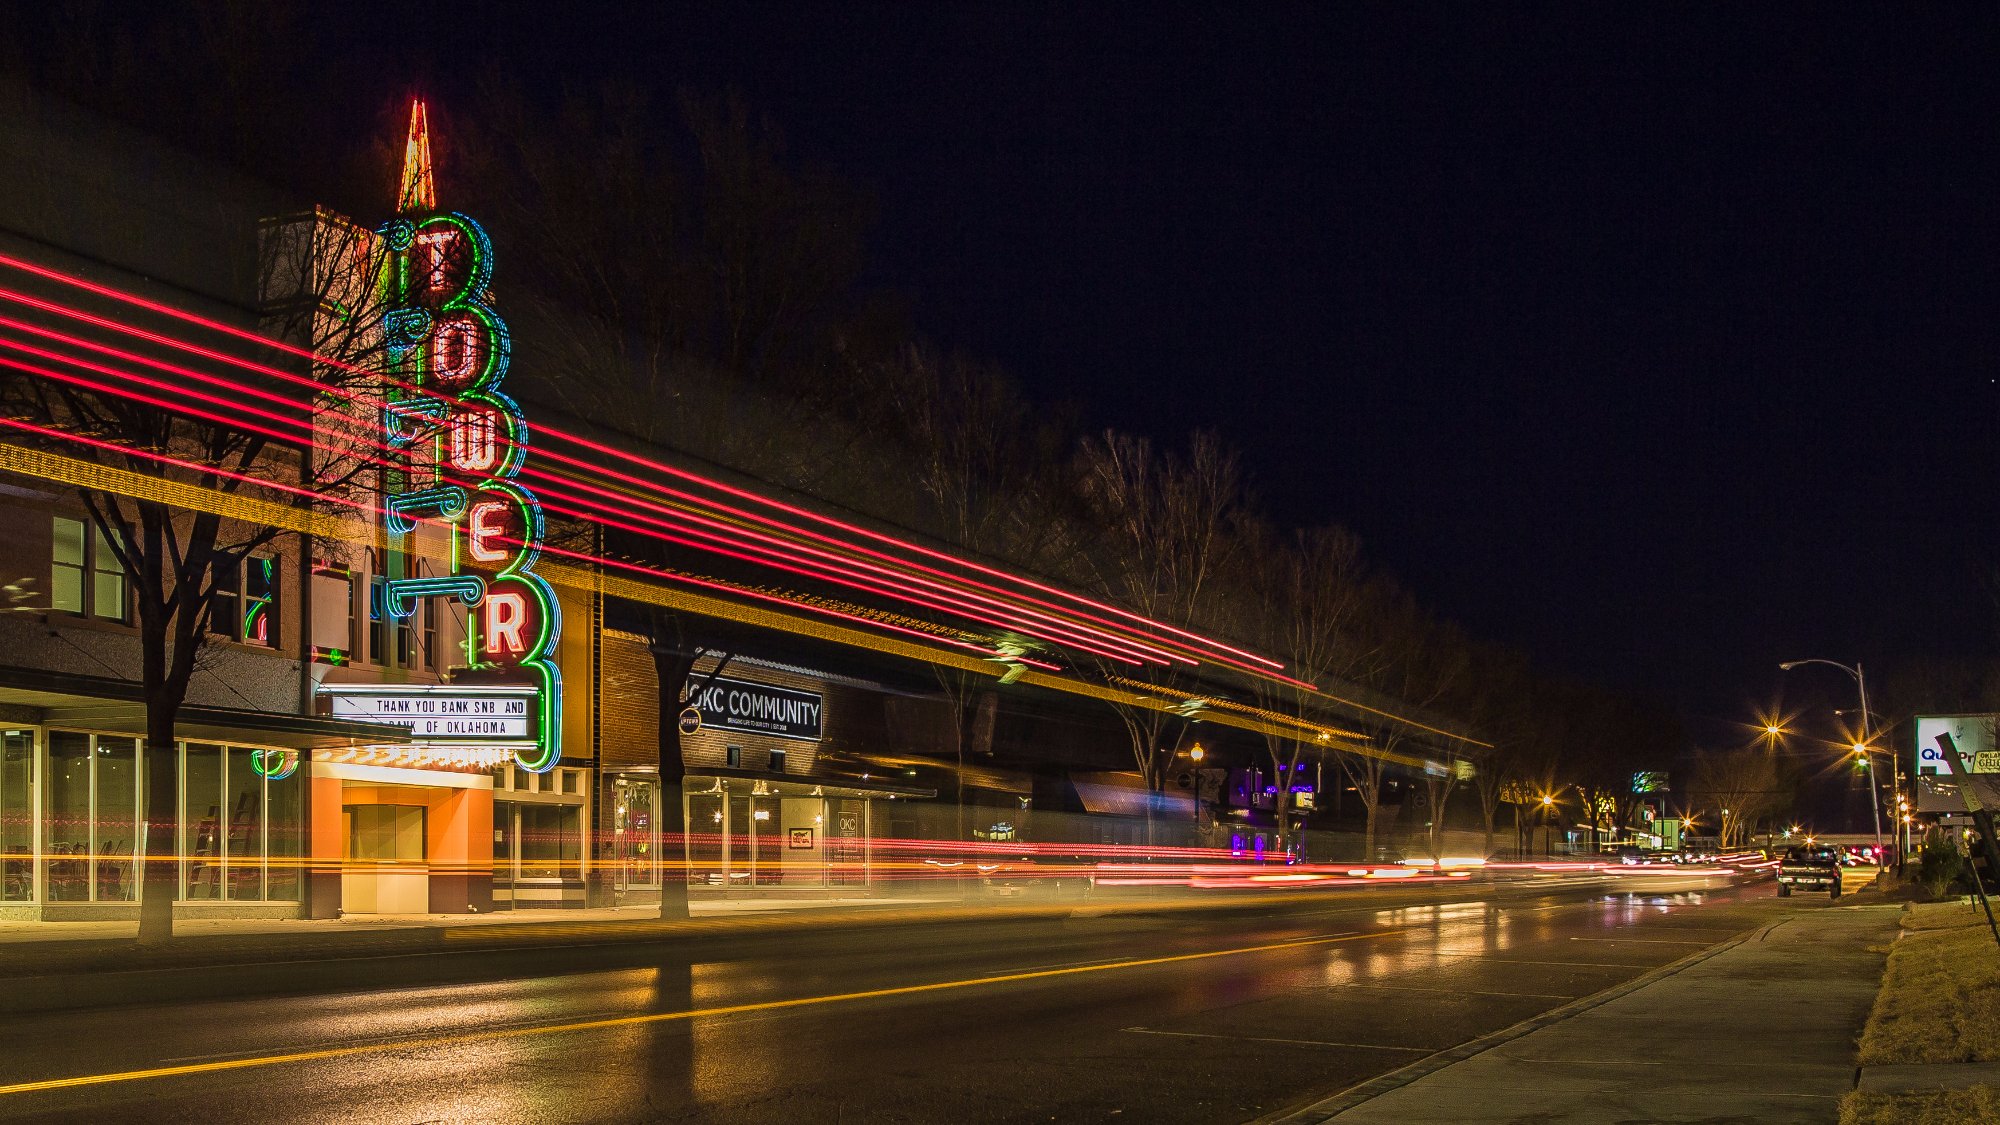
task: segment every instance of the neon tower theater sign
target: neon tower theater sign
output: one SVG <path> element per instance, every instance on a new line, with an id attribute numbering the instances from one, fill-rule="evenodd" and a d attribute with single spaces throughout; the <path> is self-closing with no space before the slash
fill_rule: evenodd
<path id="1" fill-rule="evenodd" d="M 553 659 L 561 621 L 559 606 L 548 583 L 534 572 L 544 534 L 544 517 L 535 497 L 515 480 L 528 450 L 528 429 L 519 406 L 500 390 L 511 356 L 507 326 L 487 303 L 494 269 L 491 243 L 479 223 L 459 213 L 437 211 L 424 106 L 414 105 L 396 216 L 379 229 L 388 253 L 382 334 L 390 372 L 384 386 L 383 437 L 398 467 L 385 473 L 383 519 L 389 567 L 383 595 L 385 612 L 406 621 L 426 599 L 463 606 L 466 629 L 457 683 L 487 688 L 518 687 L 520 692 L 497 691 L 486 704 L 499 722 L 469 726 L 514 734 L 517 761 L 527 771 L 546 772 L 560 759 L 560 675 Z M 444 574 L 412 573 L 413 538 L 420 520 L 437 521 L 449 530 L 450 550 Z"/>

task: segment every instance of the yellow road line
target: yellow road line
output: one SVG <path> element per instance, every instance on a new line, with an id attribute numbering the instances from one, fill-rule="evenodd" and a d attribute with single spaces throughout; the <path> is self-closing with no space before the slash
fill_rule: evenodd
<path id="1" fill-rule="evenodd" d="M 606 1018 L 568 1023 L 465 1033 L 136 1070 L 0 1085 L 0 1096 L 248 1069 L 396 1051 L 419 1050 L 481 1041 L 632 1027 L 677 1021 L 918 994 L 1121 969 L 1179 963 L 1230 956 L 1310 947 L 1401 934 L 1406 930 L 1387 930 L 1107 963 L 1036 970 L 951 981 L 722 1006 L 704 1009 Z"/>

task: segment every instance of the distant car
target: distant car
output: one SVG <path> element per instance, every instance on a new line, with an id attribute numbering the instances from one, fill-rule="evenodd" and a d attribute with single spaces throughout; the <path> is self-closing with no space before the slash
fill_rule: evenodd
<path id="1" fill-rule="evenodd" d="M 1781 897 L 1790 896 L 1795 888 L 1826 889 L 1832 899 L 1838 899 L 1842 891 L 1843 854 L 1838 849 L 1822 846 L 1798 846 L 1790 849 L 1782 856 L 1777 870 L 1778 892 Z"/>
<path id="2" fill-rule="evenodd" d="M 1647 856 L 1643 848 L 1633 845 L 1619 846 L 1615 853 L 1620 865 L 1639 865 L 1647 862 Z"/>

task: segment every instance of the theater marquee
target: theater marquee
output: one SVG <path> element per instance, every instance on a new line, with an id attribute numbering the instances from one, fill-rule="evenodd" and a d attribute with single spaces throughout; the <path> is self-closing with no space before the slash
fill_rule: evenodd
<path id="1" fill-rule="evenodd" d="M 326 685 L 320 689 L 332 717 L 400 726 L 409 730 L 413 738 L 428 742 L 531 746 L 537 741 L 540 705 L 534 689 L 474 686 L 434 686 Z"/>

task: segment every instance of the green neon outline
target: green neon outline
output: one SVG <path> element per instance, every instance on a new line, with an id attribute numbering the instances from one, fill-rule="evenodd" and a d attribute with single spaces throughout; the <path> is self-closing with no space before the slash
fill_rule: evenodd
<path id="1" fill-rule="evenodd" d="M 268 750 L 253 748 L 251 754 L 251 765 L 254 773 L 272 781 L 279 781 L 290 777 L 297 770 L 302 756 L 296 750 L 282 749 Z M 277 756 L 282 768 L 267 768 L 267 755 Z"/>
<path id="2" fill-rule="evenodd" d="M 425 591 L 458 592 L 461 578 L 477 580 L 488 571 L 469 559 L 464 540 L 469 531 L 458 515 L 469 508 L 471 492 L 507 496 L 522 514 L 523 540 L 517 554 L 486 582 L 486 591 L 518 586 L 539 608 L 538 631 L 519 659 L 503 663 L 486 658 L 476 614 L 466 614 L 464 652 L 467 669 L 524 668 L 537 683 L 540 726 L 534 751 L 516 751 L 515 760 L 525 770 L 542 774 L 561 759 L 561 675 L 555 659 L 561 628 L 561 605 L 548 583 L 533 571 L 546 533 L 544 512 L 532 492 L 513 482 L 527 453 L 528 428 L 519 405 L 497 389 L 511 362 L 511 336 L 504 320 L 481 300 L 491 287 L 493 264 L 492 244 L 481 224 L 458 212 L 441 212 L 418 220 L 396 219 L 379 228 L 393 254 L 393 275 L 384 279 L 395 307 L 383 315 L 389 326 L 422 324 L 423 334 L 400 348 L 391 340 L 391 366 L 408 384 L 434 386 L 430 364 L 441 319 L 458 313 L 482 321 L 487 334 L 485 362 L 469 381 L 451 392 L 463 403 L 489 410 L 499 418 L 495 434 L 501 460 L 481 481 L 466 488 L 468 504 L 446 514 L 455 528 L 450 541 L 451 577 L 405 581 L 412 597 Z M 443 226 L 456 227 L 470 249 L 471 260 L 461 289 L 440 300 L 413 300 L 411 259 L 418 235 Z M 463 472 L 451 465 L 448 444 L 453 411 L 418 405 L 420 398 L 391 391 L 383 425 L 391 441 L 413 445 L 426 438 L 436 474 Z M 400 425 L 404 415 L 441 414 L 433 434 L 405 432 Z M 394 534 L 403 520 L 399 504 L 419 504 L 414 495 L 388 499 L 388 529 Z"/>

